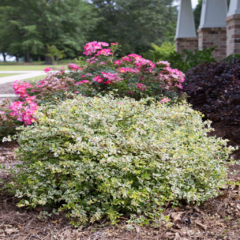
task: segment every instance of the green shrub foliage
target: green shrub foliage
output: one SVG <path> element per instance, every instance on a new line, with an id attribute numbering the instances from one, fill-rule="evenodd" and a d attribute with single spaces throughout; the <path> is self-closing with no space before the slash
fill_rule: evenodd
<path id="1" fill-rule="evenodd" d="M 18 206 L 26 206 L 51 205 L 57 207 L 59 211 L 64 210 L 68 211 L 68 216 L 78 220 L 82 224 L 88 221 L 93 222 L 106 216 L 115 224 L 120 215 L 133 213 L 155 218 L 160 214 L 163 205 L 170 200 L 176 206 L 182 198 L 188 202 L 200 202 L 213 197 L 217 195 L 217 189 L 225 183 L 226 171 L 226 161 L 232 148 L 226 146 L 226 140 L 206 136 L 210 130 L 209 123 L 203 123 L 200 114 L 190 108 L 187 104 L 179 105 L 172 105 L 157 103 L 149 99 L 142 99 L 138 101 L 129 98 L 115 99 L 110 96 L 90 98 L 79 96 L 72 100 L 68 100 L 57 106 L 49 106 L 38 113 L 36 126 L 23 127 L 18 140 L 21 146 L 18 151 L 18 156 L 24 163 L 9 186 L 21 200 Z"/>
<path id="2" fill-rule="evenodd" d="M 204 63 L 209 63 L 216 62 L 216 58 L 215 60 L 211 53 L 215 50 L 215 47 L 210 47 L 209 49 L 205 48 L 203 50 L 199 50 L 197 49 L 193 52 L 189 50 L 183 50 L 184 53 L 182 54 L 174 51 L 170 51 L 169 45 L 165 45 L 167 50 L 169 49 L 169 51 L 164 52 L 162 50 L 162 46 L 165 47 L 163 44 L 160 48 L 155 45 L 153 45 L 154 50 L 150 50 L 149 52 L 144 53 L 144 57 L 153 61 L 168 61 L 170 64 L 172 68 L 177 69 L 185 73 L 192 68 Z"/>
<path id="3" fill-rule="evenodd" d="M 146 57 L 144 58 L 149 59 L 155 62 L 160 61 L 158 60 L 166 59 L 170 54 L 175 52 L 175 44 L 174 44 L 170 42 L 164 41 L 160 47 L 153 43 L 152 42 L 151 47 L 154 49 L 152 50 L 147 51 L 149 52 L 143 53 L 143 57 Z"/>

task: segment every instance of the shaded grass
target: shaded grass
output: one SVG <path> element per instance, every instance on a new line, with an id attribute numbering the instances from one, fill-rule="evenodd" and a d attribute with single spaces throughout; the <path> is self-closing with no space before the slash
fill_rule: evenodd
<path id="1" fill-rule="evenodd" d="M 3 77 L 11 76 L 16 75 L 18 74 L 12 74 L 0 73 L 0 78 Z"/>

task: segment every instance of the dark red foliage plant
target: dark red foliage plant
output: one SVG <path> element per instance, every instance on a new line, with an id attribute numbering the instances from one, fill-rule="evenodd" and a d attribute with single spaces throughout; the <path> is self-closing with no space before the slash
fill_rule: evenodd
<path id="1" fill-rule="evenodd" d="M 202 112 L 206 117 L 214 122 L 214 123 L 221 122 L 228 125 L 240 125 L 240 62 L 236 61 L 233 63 L 219 62 L 217 63 L 203 64 L 189 70 L 186 74 L 186 78 L 183 84 L 183 91 L 185 91 L 189 97 L 188 101 L 192 105 L 194 109 Z"/>

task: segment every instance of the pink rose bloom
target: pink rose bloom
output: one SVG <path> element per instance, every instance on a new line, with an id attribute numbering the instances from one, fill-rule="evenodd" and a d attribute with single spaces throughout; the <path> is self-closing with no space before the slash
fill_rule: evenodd
<path id="1" fill-rule="evenodd" d="M 137 87 L 143 91 L 147 88 L 141 83 L 139 83 L 138 82 Z"/>
<path id="2" fill-rule="evenodd" d="M 117 65 L 121 65 L 122 63 L 122 61 L 121 60 L 118 60 L 114 61 L 114 64 Z"/>
<path id="3" fill-rule="evenodd" d="M 78 82 L 74 85 L 79 85 L 84 83 L 88 83 L 90 81 L 86 80 L 83 80 Z"/>
<path id="4" fill-rule="evenodd" d="M 103 49 L 99 51 L 98 51 L 96 55 L 95 53 L 95 56 L 104 55 L 105 56 L 109 56 L 114 54 L 111 52 L 111 49 Z"/>
<path id="5" fill-rule="evenodd" d="M 127 73 L 125 72 L 134 73 L 139 73 L 139 69 L 129 68 L 127 68 L 121 67 L 115 70 L 121 73 Z"/>
<path id="6" fill-rule="evenodd" d="M 103 61 L 102 60 L 99 64 L 98 62 L 98 66 L 101 65 L 105 65 L 107 64 Z"/>
<path id="7" fill-rule="evenodd" d="M 109 81 L 114 82 L 118 82 L 123 80 L 119 75 L 118 73 L 103 72 L 101 72 L 104 78 L 107 78 Z"/>
<path id="8" fill-rule="evenodd" d="M 170 101 L 170 99 L 168 98 L 163 98 L 163 99 L 158 102 L 161 103 L 166 103 Z"/>
<path id="9" fill-rule="evenodd" d="M 69 64 L 68 65 L 69 69 L 74 70 L 72 71 L 82 70 L 82 68 L 81 68 L 75 64 L 71 63 Z"/>
<path id="10" fill-rule="evenodd" d="M 52 70 L 53 69 L 48 67 L 44 69 L 45 74 L 46 73 Z"/>
<path id="11" fill-rule="evenodd" d="M 89 56 L 87 55 L 92 55 L 94 53 L 99 49 L 102 49 L 101 45 L 106 44 L 108 43 L 106 43 L 100 42 L 100 44 L 96 41 L 91 42 L 87 43 L 85 47 L 84 48 L 85 52 L 84 50 L 83 54 Z"/>
<path id="12" fill-rule="evenodd" d="M 157 64 L 155 65 L 160 65 L 166 67 L 170 67 L 170 63 L 167 61 L 160 61 L 155 63 Z"/>
<path id="13" fill-rule="evenodd" d="M 136 59 L 141 59 L 143 57 L 141 55 L 135 54 L 130 54 L 127 56 L 132 57 Z"/>
<path id="14" fill-rule="evenodd" d="M 109 46 L 109 44 L 105 42 L 98 42 L 99 45 L 104 46 Z"/>
<path id="15" fill-rule="evenodd" d="M 95 81 L 99 83 L 103 82 L 103 77 L 102 79 L 100 75 L 99 75 L 95 77 L 94 76 L 93 81 Z"/>
<path id="16" fill-rule="evenodd" d="M 111 81 L 108 80 L 103 83 L 105 84 L 111 84 Z"/>
<path id="17" fill-rule="evenodd" d="M 105 56 L 109 56 L 114 54 L 112 53 L 110 48 L 106 48 L 104 49 L 103 49 L 97 52 L 98 53 L 94 55 L 96 56 L 103 55 Z"/>

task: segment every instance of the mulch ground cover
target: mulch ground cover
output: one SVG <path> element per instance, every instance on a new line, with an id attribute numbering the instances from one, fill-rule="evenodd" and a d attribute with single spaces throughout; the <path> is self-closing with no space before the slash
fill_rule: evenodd
<path id="1" fill-rule="evenodd" d="M 46 216 L 53 210 L 49 208 L 39 207 L 35 209 L 19 208 L 15 206 L 19 200 L 5 191 L 0 191 L 0 239 L 7 240 L 13 239 L 16 240 L 32 240 L 36 239 L 49 240 L 55 239 L 60 240 L 122 240 L 166 240 L 170 239 L 177 240 L 188 240 L 193 239 L 200 240 L 204 239 L 209 240 L 240 240 L 240 187 L 237 182 L 240 182 L 240 165 L 235 165 L 229 169 L 229 178 L 233 183 L 220 190 L 220 195 L 213 199 L 209 200 L 198 206 L 194 205 L 190 206 L 183 203 L 180 206 L 173 209 L 170 205 L 166 205 L 164 215 L 169 216 L 170 222 L 165 222 L 161 221 L 154 223 L 151 227 L 131 225 L 126 222 L 128 218 L 122 217 L 118 226 L 111 226 L 106 220 L 77 229 L 70 225 L 69 220 L 62 213 L 59 215 Z M 15 142 L 0 143 L 0 164 L 4 165 L 8 168 L 13 166 L 18 163 L 13 150 L 18 149 L 18 144 Z M 229 143 L 235 146 L 240 145 L 239 138 L 239 131 L 237 127 L 230 128 L 219 125 L 215 125 L 216 131 L 210 135 L 221 137 L 231 137 L 232 141 Z M 5 173 L 4 171 L 0 171 L 0 178 L 6 182 L 11 180 L 11 175 Z M 232 154 L 235 159 L 240 159 L 240 152 L 239 150 Z M 0 184 L 0 189 L 2 189 L 3 184 Z"/>

